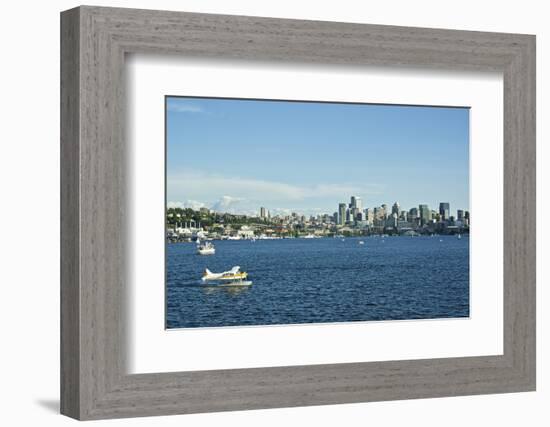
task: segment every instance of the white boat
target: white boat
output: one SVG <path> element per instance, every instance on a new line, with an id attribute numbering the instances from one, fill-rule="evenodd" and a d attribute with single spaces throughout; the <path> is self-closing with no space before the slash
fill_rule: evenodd
<path id="1" fill-rule="evenodd" d="M 462 237 L 461 234 L 458 234 L 457 237 L 459 239 L 463 238 Z"/>
<path id="2" fill-rule="evenodd" d="M 252 281 L 247 281 L 248 274 L 245 272 L 241 272 L 239 266 L 234 266 L 231 270 L 219 273 L 214 273 L 207 269 L 205 269 L 202 278 L 202 282 L 206 284 L 210 284 L 218 286 L 248 286 L 252 285 Z"/>
<path id="3" fill-rule="evenodd" d="M 360 240 L 362 241 L 359 241 L 359 244 L 362 245 L 364 244 L 364 241 Z"/>
<path id="4" fill-rule="evenodd" d="M 203 255 L 211 255 L 215 254 L 215 248 L 213 244 L 207 241 L 206 242 L 201 244 L 199 239 L 198 241 L 197 239 L 197 248 L 198 254 Z"/>

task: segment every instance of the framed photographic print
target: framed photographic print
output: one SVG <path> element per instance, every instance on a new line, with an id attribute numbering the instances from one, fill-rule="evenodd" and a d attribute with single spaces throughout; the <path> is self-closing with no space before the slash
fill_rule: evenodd
<path id="1" fill-rule="evenodd" d="M 79 420 L 296 406 L 535 390 L 535 38 L 529 35 L 456 31 L 82 6 L 62 13 L 61 137 L 62 175 L 61 391 L 62 413 Z"/>
<path id="2" fill-rule="evenodd" d="M 166 328 L 325 323 L 376 320 L 401 320 L 469 317 L 469 108 L 460 107 L 435 107 L 268 100 L 204 98 L 166 96 L 167 231 Z"/>

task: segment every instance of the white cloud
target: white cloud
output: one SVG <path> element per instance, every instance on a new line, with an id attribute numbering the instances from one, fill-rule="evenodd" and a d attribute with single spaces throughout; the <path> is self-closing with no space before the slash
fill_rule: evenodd
<path id="1" fill-rule="evenodd" d="M 224 213 L 224 212 L 228 213 L 232 212 L 232 208 L 235 208 L 239 203 L 244 201 L 244 199 L 225 195 L 213 204 L 210 209 L 215 211 Z"/>
<path id="2" fill-rule="evenodd" d="M 199 201 L 193 200 L 187 200 L 183 202 L 174 201 L 170 201 L 167 203 L 167 207 L 170 208 L 190 208 L 196 210 L 206 206 L 205 204 Z"/>
<path id="3" fill-rule="evenodd" d="M 216 199 L 221 194 L 231 194 L 234 199 L 233 204 L 238 199 L 242 200 L 269 202 L 297 202 L 315 198 L 333 198 L 335 202 L 347 199 L 351 195 L 356 194 L 362 196 L 381 193 L 381 186 L 372 184 L 318 184 L 310 186 L 303 186 L 265 180 L 207 174 L 193 171 L 189 171 L 185 173 L 168 177 L 168 188 L 171 195 L 185 194 L 189 196 L 203 199 Z"/>
<path id="4" fill-rule="evenodd" d="M 205 113 L 205 110 L 201 107 L 193 104 L 181 102 L 173 100 L 169 100 L 167 107 L 168 111 L 179 113 Z"/>

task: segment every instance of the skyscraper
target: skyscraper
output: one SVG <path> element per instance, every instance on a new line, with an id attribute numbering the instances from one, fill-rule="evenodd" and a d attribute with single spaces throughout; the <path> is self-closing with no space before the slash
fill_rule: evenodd
<path id="1" fill-rule="evenodd" d="M 362 210 L 362 199 L 359 197 L 355 196 L 351 196 L 349 207 L 351 209 L 355 209 Z"/>
<path id="2" fill-rule="evenodd" d="M 387 219 L 388 213 L 388 209 L 386 204 L 382 204 L 381 207 L 381 211 L 382 219 L 385 220 Z"/>
<path id="3" fill-rule="evenodd" d="M 428 223 L 431 219 L 431 212 L 427 204 L 422 204 L 420 205 L 419 206 L 419 213 L 421 224 L 422 225 L 424 225 Z"/>
<path id="4" fill-rule="evenodd" d="M 346 203 L 341 203 L 339 204 L 338 215 L 338 224 L 340 225 L 344 225 L 346 220 L 346 212 L 347 208 Z"/>
<path id="5" fill-rule="evenodd" d="M 450 217 L 450 204 L 446 202 L 441 202 L 439 206 L 439 213 L 441 217 L 442 220 L 448 220 Z"/>
<path id="6" fill-rule="evenodd" d="M 395 215 L 399 216 L 400 210 L 400 206 L 398 202 L 397 201 L 393 204 L 392 209 L 392 214 L 397 214 Z"/>
<path id="7" fill-rule="evenodd" d="M 374 218 L 373 211 L 372 209 L 368 208 L 367 207 L 364 211 L 365 215 L 364 216 L 365 220 L 370 224 L 372 224 Z"/>
<path id="8" fill-rule="evenodd" d="M 266 208 L 264 207 L 260 207 L 260 218 L 265 219 L 266 217 Z"/>

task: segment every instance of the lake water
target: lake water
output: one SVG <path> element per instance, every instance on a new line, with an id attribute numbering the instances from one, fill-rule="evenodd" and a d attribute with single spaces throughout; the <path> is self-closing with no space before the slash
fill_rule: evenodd
<path id="1" fill-rule="evenodd" d="M 336 239 L 331 238 L 242 241 L 215 241 L 216 255 L 197 256 L 195 244 L 179 243 L 167 245 L 167 328 L 180 328 L 341 322 L 401 319 L 421 319 L 463 317 L 469 317 L 469 236 L 459 239 L 455 236 L 436 236 L 432 237 L 375 237 Z M 238 264 L 253 283 L 251 287 L 203 287 L 200 280 L 205 267 L 216 273 L 227 270 Z"/>

